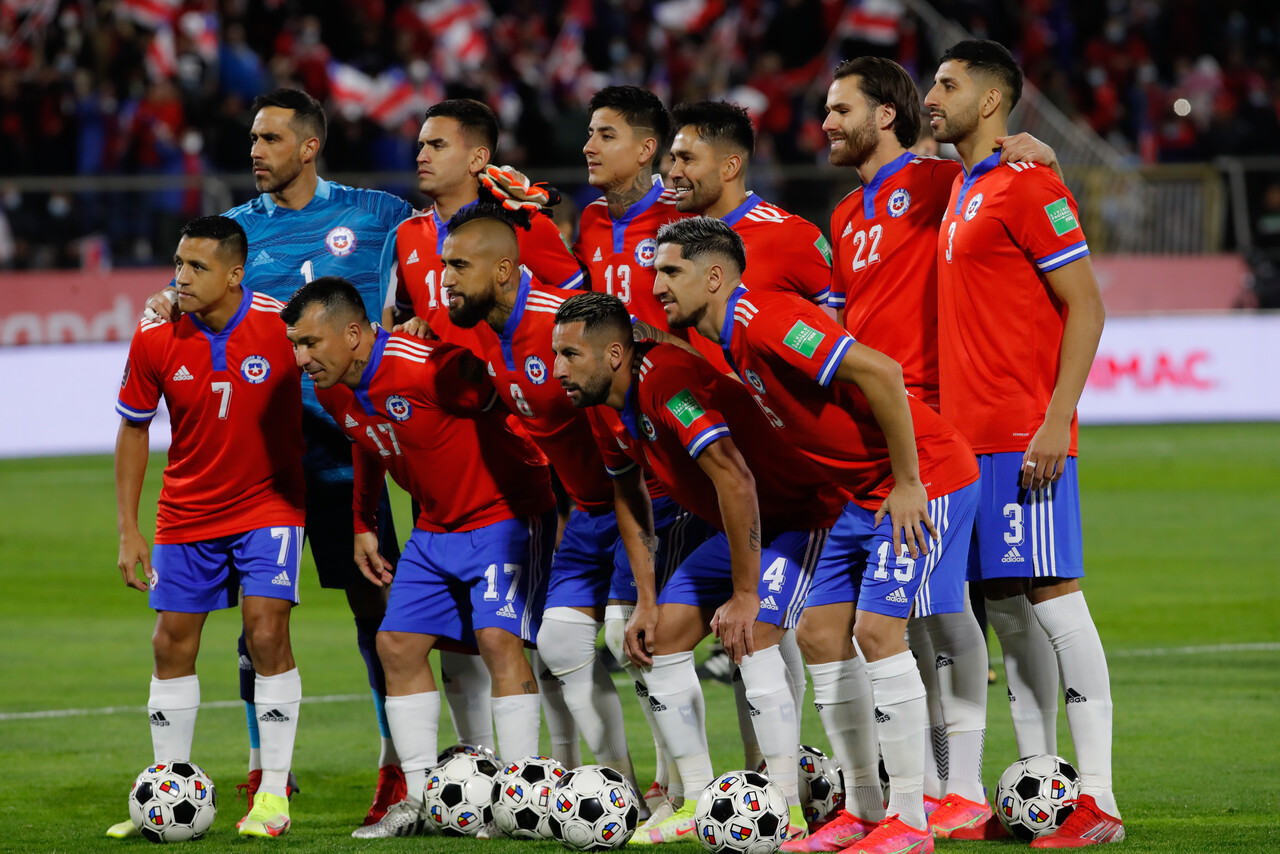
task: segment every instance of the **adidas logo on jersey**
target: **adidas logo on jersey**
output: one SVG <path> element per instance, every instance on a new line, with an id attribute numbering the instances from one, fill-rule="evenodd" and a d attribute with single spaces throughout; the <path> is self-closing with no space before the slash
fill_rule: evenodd
<path id="1" fill-rule="evenodd" d="M 598 246 L 595 251 L 594 255 L 592 259 L 593 262 L 598 262 L 602 261 L 602 255 L 601 250 Z"/>
<path id="2" fill-rule="evenodd" d="M 158 711 L 150 715 L 150 722 L 151 726 L 165 727 L 171 725 L 162 712 Z"/>
<path id="3" fill-rule="evenodd" d="M 188 370 L 185 365 L 182 365 L 172 377 L 172 381 L 187 381 L 194 380 L 194 376 Z"/>
<path id="4" fill-rule="evenodd" d="M 420 261 L 419 257 L 416 249 L 414 249 L 409 256 L 406 261 L 406 265 L 417 263 Z"/>
<path id="5" fill-rule="evenodd" d="M 497 611 L 496 615 L 503 618 L 516 619 L 516 613 L 511 603 L 507 603 L 502 608 Z"/>
<path id="6" fill-rule="evenodd" d="M 1007 563 L 1024 562 L 1024 559 L 1021 555 L 1016 546 L 1011 546 L 1011 547 L 1002 558 L 1002 563 Z"/>
<path id="7" fill-rule="evenodd" d="M 771 595 L 760 602 L 760 608 L 763 610 L 771 610 L 778 611 L 778 606 L 773 596 Z"/>
<path id="8" fill-rule="evenodd" d="M 651 709 L 653 712 L 666 711 L 667 707 L 656 698 L 652 696 L 649 696 L 649 701 Z"/>
<path id="9" fill-rule="evenodd" d="M 1068 688 L 1065 693 L 1065 700 L 1066 704 L 1081 703 L 1087 702 L 1087 698 L 1072 688 Z"/>
<path id="10" fill-rule="evenodd" d="M 358 428 L 358 423 L 348 414 L 345 419 L 344 425 L 348 428 Z"/>
<path id="11" fill-rule="evenodd" d="M 282 723 L 287 722 L 291 719 L 276 708 L 264 713 L 258 717 L 259 722 L 278 723 Z"/>
<path id="12" fill-rule="evenodd" d="M 899 587 L 890 594 L 885 597 L 886 601 L 900 604 L 904 604 L 908 602 L 908 599 L 903 588 Z"/>
<path id="13" fill-rule="evenodd" d="M 264 249 L 257 254 L 252 262 L 251 266 L 256 266 L 262 264 L 274 263 L 273 257 Z"/>
<path id="14" fill-rule="evenodd" d="M 886 723 L 890 721 L 890 716 L 884 713 L 877 707 L 874 710 L 876 723 Z"/>
<path id="15" fill-rule="evenodd" d="M 852 228 L 851 223 L 847 223 L 845 228 L 841 235 L 842 238 L 847 236 L 852 233 Z"/>
<path id="16" fill-rule="evenodd" d="M 292 582 L 289 577 L 288 572 L 283 570 L 272 579 L 272 584 L 276 586 L 292 586 Z"/>

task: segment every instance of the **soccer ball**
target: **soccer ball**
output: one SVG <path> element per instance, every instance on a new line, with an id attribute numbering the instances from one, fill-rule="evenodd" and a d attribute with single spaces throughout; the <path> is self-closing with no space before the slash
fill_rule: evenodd
<path id="1" fill-rule="evenodd" d="M 153 764 L 143 770 L 136 779 L 130 791 L 128 802 L 130 818 L 145 838 L 156 843 L 177 842 L 201 838 L 210 828 L 216 816 L 216 791 L 210 777 L 197 765 L 188 761 L 172 761 Z"/>
<path id="2" fill-rule="evenodd" d="M 1000 777 L 996 797 L 995 812 L 1006 829 L 1016 838 L 1023 841 L 1029 841 L 1055 831 L 1075 808 L 1067 803 L 1079 797 L 1079 777 L 1074 768 L 1061 757 L 1041 754 L 1022 758 L 1010 765 Z"/>
<path id="3" fill-rule="evenodd" d="M 798 793 L 806 821 L 811 824 L 831 818 L 846 803 L 842 771 L 833 758 L 826 756 L 820 749 L 802 744 L 798 757 Z M 757 767 L 757 772 L 767 776 L 767 763 L 762 760 Z"/>
<path id="4" fill-rule="evenodd" d="M 423 797 L 428 826 L 434 830 L 449 836 L 475 836 L 481 828 L 492 820 L 491 799 L 493 783 L 500 769 L 497 763 L 486 756 L 459 752 L 428 771 Z"/>
<path id="5" fill-rule="evenodd" d="M 747 854 L 774 854 L 786 839 L 789 811 L 785 796 L 781 788 L 759 773 L 745 770 L 730 772 L 719 777 L 700 794 L 695 807 L 695 825 L 697 834 L 704 847 L 713 854 L 724 852 Z"/>
<path id="6" fill-rule="evenodd" d="M 639 796 L 621 773 L 604 765 L 586 765 L 567 772 L 559 779 L 552 793 L 553 800 L 547 822 L 553 837 L 571 850 L 589 852 L 607 851 L 620 848 L 629 841 L 637 827 Z"/>
<path id="7" fill-rule="evenodd" d="M 502 762 L 493 750 L 483 746 L 464 744 L 454 744 L 439 752 L 436 765 L 442 764 L 454 755 L 463 754 L 486 757 L 490 759 L 496 764 L 500 766 Z"/>
<path id="8" fill-rule="evenodd" d="M 528 839 L 551 839 L 552 835 L 547 822 L 555 785 L 568 771 L 555 759 L 538 756 L 531 756 L 505 766 L 494 781 L 492 791 L 492 813 L 495 824 L 506 836 Z"/>

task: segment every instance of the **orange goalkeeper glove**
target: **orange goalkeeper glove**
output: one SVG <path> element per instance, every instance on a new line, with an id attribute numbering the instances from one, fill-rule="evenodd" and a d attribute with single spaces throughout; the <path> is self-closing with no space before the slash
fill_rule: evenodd
<path id="1" fill-rule="evenodd" d="M 559 203 L 561 199 L 559 192 L 553 187 L 544 183 L 535 184 L 530 182 L 529 178 L 511 167 L 502 167 L 490 165 L 479 176 L 480 183 L 507 209 L 513 211 L 525 210 L 531 213 L 543 212 L 549 214 L 548 208 Z"/>

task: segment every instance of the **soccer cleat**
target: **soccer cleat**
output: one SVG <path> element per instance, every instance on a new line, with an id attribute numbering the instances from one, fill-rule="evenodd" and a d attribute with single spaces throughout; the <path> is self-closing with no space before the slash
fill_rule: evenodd
<path id="1" fill-rule="evenodd" d="M 373 801 L 363 822 L 363 827 L 375 824 L 383 818 L 390 806 L 403 800 L 407 797 L 407 789 L 404 775 L 399 766 L 390 764 L 380 767 Z"/>
<path id="2" fill-rule="evenodd" d="M 924 797 L 924 807 L 927 818 L 933 814 L 942 804 L 942 800 L 926 795 Z"/>
<path id="3" fill-rule="evenodd" d="M 931 854 L 934 850 L 934 836 L 926 829 L 917 829 L 906 824 L 895 814 L 884 819 L 866 836 L 846 849 L 853 854 Z"/>
<path id="4" fill-rule="evenodd" d="M 1069 848 L 1108 843 L 1120 842 L 1126 837 L 1122 820 L 1103 812 L 1091 795 L 1083 794 L 1078 799 L 1068 800 L 1064 804 L 1075 804 L 1075 809 L 1054 833 L 1033 840 L 1029 845 L 1033 848 Z"/>
<path id="5" fill-rule="evenodd" d="M 357 828 L 352 834 L 353 838 L 362 839 L 418 836 L 427 834 L 422 802 L 407 797 L 387 808 L 383 818 L 374 824 Z"/>
<path id="6" fill-rule="evenodd" d="M 132 820 L 128 820 L 114 824 L 106 831 L 106 836 L 111 838 L 122 839 L 142 836 L 140 831 L 134 824 Z"/>
<path id="7" fill-rule="evenodd" d="M 985 824 L 995 818 L 989 803 L 972 801 L 953 793 L 948 793 L 944 797 L 940 806 L 929 816 L 928 825 L 936 837 L 968 840 L 985 839 Z"/>
<path id="8" fill-rule="evenodd" d="M 638 829 L 627 844 L 632 845 L 647 845 L 686 841 L 692 843 L 698 842 L 694 818 L 695 813 L 693 800 L 687 800 L 680 809 L 672 809 L 669 813 L 660 807 L 646 823 Z"/>
<path id="9" fill-rule="evenodd" d="M 804 811 L 801 805 L 798 804 L 790 806 L 789 822 L 786 831 L 785 836 L 787 840 L 804 840 L 808 835 L 808 826 L 807 821 L 804 816 Z"/>
<path id="10" fill-rule="evenodd" d="M 782 844 L 781 850 L 787 852 L 835 852 L 848 848 L 863 838 L 876 828 L 877 824 L 859 818 L 842 809 L 836 816 L 805 838 L 788 840 Z"/>
<path id="11" fill-rule="evenodd" d="M 236 824 L 238 830 L 248 818 L 248 812 L 252 811 L 254 804 L 254 798 L 261 784 L 262 772 L 259 768 L 248 771 L 247 782 L 236 785 L 237 797 L 247 791 L 248 811 Z M 289 799 L 296 793 L 301 791 L 295 774 L 291 769 L 287 777 L 286 792 Z"/>
<path id="12" fill-rule="evenodd" d="M 668 802 L 667 790 L 655 780 L 644 795 L 644 801 L 652 814 L 656 814 L 661 805 Z"/>
<path id="13" fill-rule="evenodd" d="M 289 831 L 291 823 L 288 798 L 259 791 L 255 796 L 254 806 L 241 822 L 238 833 L 242 836 L 275 838 L 283 835 Z"/>

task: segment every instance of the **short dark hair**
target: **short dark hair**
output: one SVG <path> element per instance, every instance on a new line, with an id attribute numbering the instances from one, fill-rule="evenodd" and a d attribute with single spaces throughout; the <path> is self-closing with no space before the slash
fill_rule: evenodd
<path id="1" fill-rule="evenodd" d="M 589 112 L 594 113 L 597 109 L 609 108 L 620 114 L 630 127 L 651 130 L 658 143 L 659 152 L 666 147 L 671 137 L 671 118 L 662 102 L 652 91 L 635 86 L 626 85 L 607 87 L 596 92 L 589 101 Z"/>
<path id="2" fill-rule="evenodd" d="M 447 232 L 452 233 L 461 226 L 477 220 L 488 219 L 499 221 L 511 229 L 514 235 L 517 227 L 527 231 L 531 229 L 531 213 L 525 208 L 513 211 L 506 208 L 498 202 L 481 195 L 478 201 L 460 208 L 448 221 Z"/>
<path id="3" fill-rule="evenodd" d="M 334 276 L 324 276 L 305 284 L 295 292 L 286 305 L 279 313 L 287 325 L 294 326 L 310 306 L 319 303 L 323 305 L 326 316 L 341 318 L 357 318 L 367 323 L 366 309 L 358 291 L 352 283 L 342 277 Z"/>
<path id="4" fill-rule="evenodd" d="M 267 106 L 295 111 L 290 123 L 291 128 L 303 139 L 314 137 L 319 141 L 319 151 L 323 151 L 327 137 L 327 118 L 321 103 L 311 95 L 301 90 L 292 88 L 280 88 L 258 96 L 252 101 L 251 110 L 254 115 Z"/>
<path id="5" fill-rule="evenodd" d="M 964 62 L 971 75 L 975 72 L 996 78 L 1006 92 L 1009 100 L 1009 110 L 1013 109 L 1021 98 L 1024 77 L 1022 71 L 1008 49 L 1000 43 L 989 40 L 965 40 L 957 43 L 944 52 L 938 63 L 953 61 Z"/>
<path id="6" fill-rule="evenodd" d="M 657 245 L 672 244 L 681 246 L 681 258 L 688 260 L 693 260 L 705 254 L 717 254 L 729 258 L 737 265 L 739 274 L 745 271 L 746 263 L 745 248 L 741 237 L 728 225 L 718 218 L 703 216 L 697 216 L 667 223 L 659 229 L 656 237 Z"/>
<path id="7" fill-rule="evenodd" d="M 892 128 L 899 143 L 905 148 L 911 148 L 919 139 L 923 123 L 920 94 L 914 82 L 904 68 L 892 60 L 874 56 L 863 56 L 840 62 L 834 73 L 835 80 L 857 75 L 859 90 L 873 108 L 881 105 L 892 104 L 895 109 L 895 118 Z"/>
<path id="8" fill-rule="evenodd" d="M 473 99 L 461 98 L 441 101 L 431 107 L 425 112 L 424 121 L 434 117 L 452 118 L 457 121 L 463 133 L 489 150 L 491 159 L 496 157 L 500 127 L 497 116 L 488 105 Z"/>
<path id="9" fill-rule="evenodd" d="M 693 126 L 700 139 L 711 144 L 729 144 L 750 156 L 754 154 L 755 133 L 752 121 L 746 109 L 730 102 L 706 100 L 689 104 L 682 104 L 672 111 L 672 126 L 677 131 L 686 126 Z"/>
<path id="10" fill-rule="evenodd" d="M 239 265 L 243 265 L 247 257 L 248 243 L 246 234 L 240 223 L 228 217 L 219 215 L 199 217 L 188 222 L 179 230 L 179 238 L 207 238 L 217 242 L 219 251 L 232 253 Z"/>
<path id="11" fill-rule="evenodd" d="M 584 322 L 584 334 L 591 334 L 599 330 L 607 332 L 625 343 L 630 343 L 633 339 L 631 316 L 624 303 L 618 297 L 604 292 L 594 291 L 587 291 L 571 297 L 563 302 L 557 310 L 555 316 L 556 325 Z"/>

